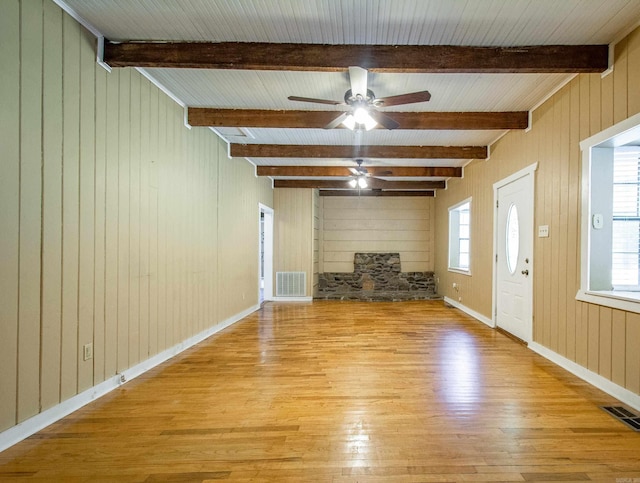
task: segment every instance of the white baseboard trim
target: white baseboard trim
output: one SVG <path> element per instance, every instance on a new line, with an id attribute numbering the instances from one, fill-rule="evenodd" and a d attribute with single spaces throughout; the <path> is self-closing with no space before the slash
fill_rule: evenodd
<path id="1" fill-rule="evenodd" d="M 640 395 L 634 393 L 596 373 L 535 342 L 532 342 L 527 345 L 530 349 L 573 374 L 583 380 L 612 396 L 636 410 L 640 411 Z"/>
<path id="2" fill-rule="evenodd" d="M 444 302 L 460 310 L 490 327 L 494 329 L 495 325 L 493 321 L 487 317 L 469 308 L 464 305 L 449 298 L 445 296 L 444 298 Z"/>
<path id="3" fill-rule="evenodd" d="M 274 296 L 268 301 L 281 302 L 312 302 L 313 298 L 309 296 L 301 297 L 292 297 Z"/>
<path id="4" fill-rule="evenodd" d="M 204 331 L 169 348 L 102 382 L 16 425 L 0 433 L 0 452 L 12 446 L 106 394 L 132 379 L 144 373 L 189 348 L 201 342 L 216 333 L 228 327 L 259 309 L 257 304 L 209 328 Z"/>

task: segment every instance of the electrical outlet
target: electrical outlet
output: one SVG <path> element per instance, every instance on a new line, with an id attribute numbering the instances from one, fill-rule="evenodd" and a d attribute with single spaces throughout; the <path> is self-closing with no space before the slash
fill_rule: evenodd
<path id="1" fill-rule="evenodd" d="M 92 343 L 88 343 L 83 346 L 83 360 L 85 361 L 89 360 L 93 358 L 93 345 Z"/>
<path id="2" fill-rule="evenodd" d="M 538 228 L 538 237 L 549 237 L 549 226 L 547 225 L 540 225 Z"/>

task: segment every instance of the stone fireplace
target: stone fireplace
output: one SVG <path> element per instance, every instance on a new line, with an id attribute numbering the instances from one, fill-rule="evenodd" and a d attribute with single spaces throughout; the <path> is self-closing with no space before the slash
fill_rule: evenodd
<path id="1" fill-rule="evenodd" d="M 424 300 L 441 298 L 436 294 L 436 286 L 433 272 L 401 272 L 400 253 L 354 253 L 354 272 L 327 272 L 319 274 L 318 291 L 314 298 L 319 299 L 348 300 L 379 300 L 384 301 L 407 300 Z"/>

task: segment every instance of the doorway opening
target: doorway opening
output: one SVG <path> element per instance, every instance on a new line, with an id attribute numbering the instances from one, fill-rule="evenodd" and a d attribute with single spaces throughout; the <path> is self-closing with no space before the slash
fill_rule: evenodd
<path id="1" fill-rule="evenodd" d="M 273 296 L 273 217 L 274 212 L 273 209 L 263 204 L 259 204 L 259 269 L 258 300 L 260 305 L 265 301 L 272 300 Z"/>

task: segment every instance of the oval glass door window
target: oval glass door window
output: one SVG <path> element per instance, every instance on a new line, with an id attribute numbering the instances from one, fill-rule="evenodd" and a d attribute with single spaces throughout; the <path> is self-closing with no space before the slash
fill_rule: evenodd
<path id="1" fill-rule="evenodd" d="M 509 208 L 507 217 L 506 230 L 506 252 L 507 266 L 511 274 L 514 274 L 516 269 L 519 252 L 519 220 L 517 207 L 512 203 Z"/>

